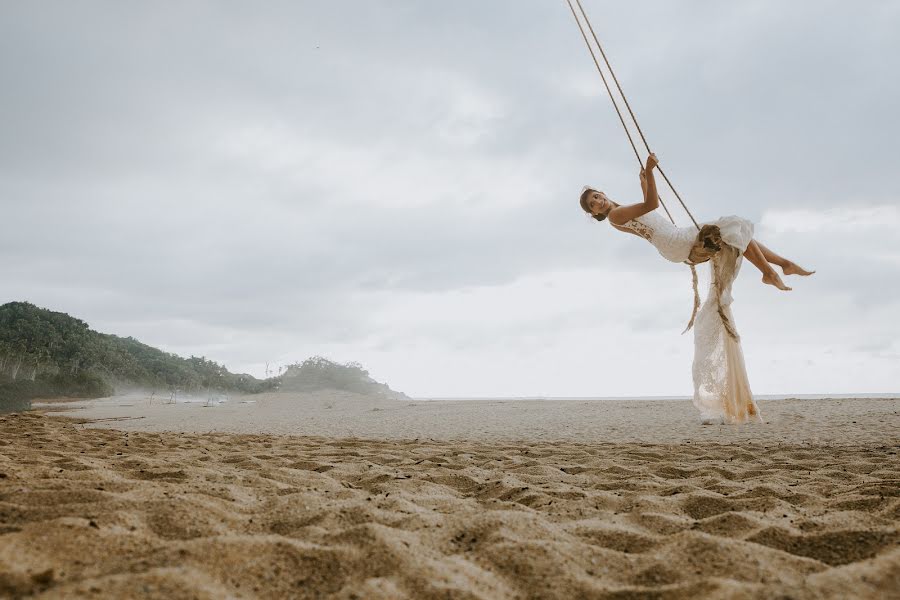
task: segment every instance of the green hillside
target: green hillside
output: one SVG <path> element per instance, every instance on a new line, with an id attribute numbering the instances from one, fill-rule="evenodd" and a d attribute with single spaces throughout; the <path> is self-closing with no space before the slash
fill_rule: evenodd
<path id="1" fill-rule="evenodd" d="M 84 322 L 65 313 L 51 311 L 26 302 L 12 302 L 0 306 L 0 412 L 28 409 L 32 399 L 61 397 L 88 398 L 104 397 L 130 388 L 141 388 L 166 392 L 201 393 L 207 391 L 241 393 L 256 393 L 268 391 L 305 392 L 334 389 L 384 397 L 405 398 L 405 396 L 376 381 L 357 363 L 339 364 L 319 356 L 289 366 L 277 377 L 260 380 L 250 375 L 230 373 L 225 367 L 203 357 L 183 358 L 146 345 L 131 337 L 124 338 L 94 331 Z"/>
<path id="2" fill-rule="evenodd" d="M 301 363 L 289 365 L 280 378 L 278 389 L 284 392 L 312 392 L 322 390 L 340 390 L 354 392 L 366 395 L 398 399 L 409 399 L 406 395 L 393 390 L 385 384 L 375 381 L 361 364 L 354 362 L 339 364 L 322 357 L 316 356 L 307 359 Z"/>
<path id="3" fill-rule="evenodd" d="M 279 383 L 278 379 L 259 380 L 249 375 L 230 373 L 225 367 L 203 357 L 183 358 L 149 346 L 129 337 L 125 338 L 93 331 L 85 322 L 64 313 L 43 309 L 26 302 L 12 302 L 0 306 L 0 407 L 15 409 L 25 407 L 30 399 L 41 397 L 100 397 L 112 394 L 116 388 L 140 387 L 164 390 L 199 391 L 209 388 L 219 391 L 253 393 L 275 389 Z"/>

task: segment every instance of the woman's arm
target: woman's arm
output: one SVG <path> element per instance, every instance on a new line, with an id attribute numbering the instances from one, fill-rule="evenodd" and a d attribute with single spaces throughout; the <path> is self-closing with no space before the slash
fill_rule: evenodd
<path id="1" fill-rule="evenodd" d="M 647 158 L 646 167 L 642 170 L 640 175 L 642 191 L 644 195 L 644 199 L 642 203 L 616 207 L 608 215 L 610 222 L 616 225 L 622 225 L 631 220 L 655 210 L 659 205 L 659 201 L 655 179 L 653 172 L 658 163 L 656 155 L 651 153 Z"/>

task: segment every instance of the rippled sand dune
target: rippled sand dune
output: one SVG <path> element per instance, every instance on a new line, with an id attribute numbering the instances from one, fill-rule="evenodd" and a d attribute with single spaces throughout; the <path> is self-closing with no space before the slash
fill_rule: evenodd
<path id="1" fill-rule="evenodd" d="M 67 419 L 32 413 L 0 417 L 0 597 L 80 598 L 531 598 L 890 598 L 900 591 L 900 466 L 896 436 L 862 445 L 851 439 L 821 443 L 656 443 L 373 440 L 214 433 L 195 434 L 91 429 Z"/>

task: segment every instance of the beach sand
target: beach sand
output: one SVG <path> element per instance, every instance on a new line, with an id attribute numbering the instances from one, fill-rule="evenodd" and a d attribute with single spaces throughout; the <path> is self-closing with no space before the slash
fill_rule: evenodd
<path id="1" fill-rule="evenodd" d="M 255 396 L 253 403 L 151 405 L 143 396 L 79 403 L 66 416 L 40 411 L 0 417 L 0 597 L 217 598 L 900 598 L 900 399 L 781 400 L 759 403 L 768 423 L 749 426 L 701 426 L 690 403 L 673 401 L 571 401 L 397 402 L 335 394 Z"/>

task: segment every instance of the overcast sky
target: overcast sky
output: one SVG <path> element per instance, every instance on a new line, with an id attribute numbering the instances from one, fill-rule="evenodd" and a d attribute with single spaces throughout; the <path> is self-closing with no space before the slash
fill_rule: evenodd
<path id="1" fill-rule="evenodd" d="M 681 335 L 693 302 L 688 267 L 664 261 L 649 244 L 583 217 L 576 199 L 588 182 L 622 203 L 639 200 L 637 165 L 565 2 L 520 0 L 271 2 L 21 2 L 0 3 L 0 301 L 25 300 L 81 318 L 100 331 L 131 337 L 181 355 L 204 355 L 236 371 L 263 375 L 266 362 L 273 368 L 317 354 L 362 362 L 376 378 L 413 396 L 585 396 L 688 395 L 691 390 L 692 335 Z M 759 273 L 747 262 L 735 287 L 735 313 L 755 393 L 900 392 L 900 194 L 896 180 L 900 95 L 900 1 L 659 1 L 635 3 L 582 0 L 661 164 L 700 221 L 735 213 L 756 222 L 757 239 L 819 273 L 784 293 L 759 283 Z"/>

